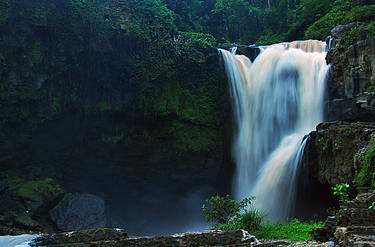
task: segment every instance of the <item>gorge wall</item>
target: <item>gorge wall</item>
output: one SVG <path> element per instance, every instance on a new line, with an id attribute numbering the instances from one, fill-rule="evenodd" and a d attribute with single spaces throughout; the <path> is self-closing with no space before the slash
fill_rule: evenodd
<path id="1" fill-rule="evenodd" d="M 375 39 L 371 32 L 364 32 L 365 23 L 352 23 L 344 26 L 339 26 L 331 31 L 335 40 L 333 47 L 329 50 L 326 59 L 331 65 L 327 82 L 326 117 L 327 121 L 338 120 L 343 120 L 348 122 L 329 122 L 318 125 L 316 131 L 311 133 L 311 145 L 308 151 L 310 160 L 311 174 L 322 183 L 326 183 L 332 186 L 345 182 L 351 186 L 349 191 L 352 197 L 359 192 L 372 191 L 374 182 L 373 172 L 375 165 L 373 161 L 373 146 L 374 118 L 375 114 L 374 101 L 375 69 L 374 65 L 375 49 Z M 348 41 L 353 33 L 357 33 L 354 40 Z"/>
<path id="2" fill-rule="evenodd" d="M 175 232 L 198 228 L 202 202 L 211 195 L 217 193 L 230 193 L 233 166 L 230 153 L 232 130 L 228 83 L 219 57 L 215 48 L 218 44 L 212 35 L 190 32 L 179 32 L 173 25 L 173 14 L 157 1 L 148 1 L 147 12 L 153 19 L 148 20 L 138 8 L 132 11 L 130 2 L 140 7 L 136 1 L 108 1 L 108 5 L 102 6 L 100 1 L 90 1 L 85 9 L 80 5 L 81 1 L 14 1 L 12 8 L 6 0 L 0 7 L 0 123 L 0 234 L 18 233 L 29 230 L 55 231 L 62 230 L 57 221 L 51 221 L 49 211 L 59 212 L 64 205 L 71 205 L 71 200 L 84 201 L 87 193 L 93 201 L 108 227 L 126 226 L 129 232 L 139 234 Z M 328 114 L 332 119 L 371 120 L 372 99 L 371 87 L 374 83 L 374 62 L 368 54 L 374 54 L 373 39 L 369 37 L 347 48 L 341 45 L 330 51 L 328 60 L 333 63 L 329 86 Z M 313 144 L 319 154 L 312 176 L 330 184 L 352 179 L 355 175 L 348 158 L 343 161 L 331 156 L 324 156 L 324 142 Z M 365 146 L 370 151 L 368 132 L 355 129 L 358 150 Z M 338 174 L 339 178 L 325 176 L 330 173 Z M 322 124 L 327 134 L 331 129 Z M 338 138 L 335 132 L 327 137 Z M 345 146 L 349 153 L 358 153 Z M 150 225 L 150 217 L 157 223 Z M 340 169 L 351 173 L 340 174 Z"/>
<path id="3" fill-rule="evenodd" d="M 164 29 L 170 21 L 168 10 L 153 3 L 153 24 L 142 26 L 141 16 L 127 16 L 128 2 L 113 1 L 109 6 L 90 5 L 87 9 L 78 5 L 80 1 L 72 2 L 51 1 L 47 6 L 49 11 L 45 12 L 40 9 L 47 4 L 41 1 L 21 3 L 15 1 L 15 9 L 10 9 L 7 22 L 1 22 L 0 75 L 0 195 L 0 228 L 2 234 L 17 233 L 17 229 L 55 231 L 59 229 L 57 221 L 52 222 L 48 212 L 70 193 L 77 194 L 92 194 L 101 198 L 93 201 L 101 208 L 100 202 L 104 201 L 107 227 L 126 227 L 130 233 L 145 234 L 184 231 L 202 226 L 189 225 L 201 220 L 201 209 L 204 199 L 215 193 L 229 191 L 231 165 L 229 147 L 231 138 L 229 97 L 226 78 L 215 48 L 216 41 L 212 36 L 198 33 L 185 33 Z M 86 20 L 92 24 L 88 29 Z M 152 217 L 155 224 L 149 224 Z M 47 15 L 37 15 L 40 11 Z"/>

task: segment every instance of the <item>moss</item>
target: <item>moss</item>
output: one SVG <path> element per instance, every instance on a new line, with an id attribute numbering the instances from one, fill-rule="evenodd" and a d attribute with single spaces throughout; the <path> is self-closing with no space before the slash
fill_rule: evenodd
<path id="1" fill-rule="evenodd" d="M 53 179 L 51 178 L 45 178 L 47 179 L 36 181 L 30 181 L 23 184 L 18 190 L 17 195 L 22 198 L 29 199 L 35 201 L 41 201 L 46 194 L 53 194 L 61 192 L 61 188 L 59 185 L 55 185 Z"/>
<path id="2" fill-rule="evenodd" d="M 195 153 L 212 152 L 216 150 L 221 144 L 220 136 L 218 132 L 215 128 L 206 127 L 204 126 L 194 125 L 180 121 L 173 120 L 169 123 L 165 129 L 164 133 L 168 136 L 174 138 L 174 143 L 173 141 L 172 148 L 173 152 L 181 155 L 189 153 Z"/>
<path id="3" fill-rule="evenodd" d="M 7 21 L 10 16 L 10 10 L 11 8 L 9 0 L 1 0 L 0 3 L 0 24 L 1 24 Z"/>
<path id="4" fill-rule="evenodd" d="M 97 107 L 100 112 L 103 112 L 110 111 L 112 107 L 111 106 L 111 105 L 104 100 L 102 100 L 98 103 Z"/>
<path id="5" fill-rule="evenodd" d="M 375 190 L 375 135 L 373 134 L 370 142 L 368 151 L 367 151 L 361 167 L 360 170 L 355 171 L 355 177 L 353 182 L 357 190 L 361 192 L 366 192 Z"/>
<path id="6" fill-rule="evenodd" d="M 322 148 L 323 153 L 324 152 L 328 152 L 330 147 L 330 141 L 329 139 L 322 136 L 323 137 L 319 137 L 318 139 L 318 143 L 319 142 Z"/>
<path id="7" fill-rule="evenodd" d="M 30 53 L 32 61 L 35 62 L 39 63 L 42 62 L 42 56 L 41 45 L 40 41 L 37 41 L 33 43 L 30 48 Z"/>
<path id="8" fill-rule="evenodd" d="M 375 92 L 375 85 L 373 85 L 369 86 L 366 90 L 367 92 L 371 93 Z"/>

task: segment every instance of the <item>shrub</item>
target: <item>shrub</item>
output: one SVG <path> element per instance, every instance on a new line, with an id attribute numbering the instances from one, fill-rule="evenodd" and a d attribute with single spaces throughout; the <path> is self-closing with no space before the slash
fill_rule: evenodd
<path id="1" fill-rule="evenodd" d="M 250 232 L 260 231 L 262 228 L 262 222 L 266 215 L 258 210 L 254 209 L 249 209 L 251 210 L 247 210 L 232 221 L 228 223 L 213 227 L 213 229 L 218 230 L 233 230 L 242 229 L 247 231 Z"/>
<path id="2" fill-rule="evenodd" d="M 370 143 L 370 147 L 365 156 L 361 169 L 357 170 L 355 174 L 355 177 L 353 181 L 354 185 L 359 192 L 366 192 L 375 190 L 375 167 L 374 163 L 375 159 L 375 136 L 372 136 Z"/>
<path id="3" fill-rule="evenodd" d="M 375 5 L 367 5 L 354 7 L 352 9 L 348 8 L 334 8 L 328 13 L 308 27 L 304 35 L 306 39 L 324 39 L 329 35 L 331 30 L 338 25 L 342 25 L 347 24 L 353 22 L 370 22 L 375 19 Z M 350 39 L 347 43 L 352 42 L 355 37 L 359 36 L 362 31 L 370 31 L 371 33 L 372 28 L 370 27 L 374 27 L 374 34 L 375 30 L 374 24 L 370 24 L 368 28 L 363 28 L 367 30 L 363 30 L 361 29 L 352 31 L 350 35 Z"/>
<path id="4" fill-rule="evenodd" d="M 333 195 L 336 195 L 340 197 L 340 203 L 345 204 L 348 202 L 348 198 L 349 198 L 347 190 L 348 190 L 349 186 L 348 184 L 343 183 L 341 184 L 336 184 L 335 187 L 332 187 L 333 193 Z"/>
<path id="5" fill-rule="evenodd" d="M 220 224 L 226 224 L 235 222 L 255 198 L 254 197 L 246 198 L 239 202 L 235 200 L 231 199 L 229 195 L 222 197 L 217 195 L 210 198 L 206 200 L 204 205 L 202 207 L 205 219 L 209 222 L 212 222 L 214 226 L 218 226 Z"/>

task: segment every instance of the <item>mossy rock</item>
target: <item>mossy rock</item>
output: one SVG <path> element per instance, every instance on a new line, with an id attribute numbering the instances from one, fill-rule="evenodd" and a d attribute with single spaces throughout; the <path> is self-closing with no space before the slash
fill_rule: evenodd
<path id="1" fill-rule="evenodd" d="M 36 181 L 29 181 L 25 183 L 20 186 L 17 192 L 17 196 L 21 198 L 25 202 L 26 206 L 30 210 L 36 210 L 44 204 L 52 201 L 61 195 L 63 192 L 62 188 L 59 185 L 55 184 L 54 180 L 50 178 L 45 178 L 47 179 Z"/>
<path id="2" fill-rule="evenodd" d="M 375 133 L 371 134 L 371 139 L 367 146 L 358 152 L 355 157 L 355 177 L 353 182 L 357 190 L 362 193 L 366 192 L 370 192 L 375 190 Z"/>

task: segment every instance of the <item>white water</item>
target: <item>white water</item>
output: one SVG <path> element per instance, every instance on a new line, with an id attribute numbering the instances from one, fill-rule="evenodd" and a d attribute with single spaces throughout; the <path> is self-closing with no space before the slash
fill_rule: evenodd
<path id="1" fill-rule="evenodd" d="M 325 83 L 325 78 L 328 68 L 325 59 L 325 43 L 317 41 L 299 41 L 269 46 L 256 58 L 253 65 L 246 56 L 235 55 L 225 50 L 219 50 L 224 59 L 225 67 L 230 83 L 236 126 L 236 131 L 232 151 L 236 166 L 234 189 L 235 196 L 238 200 L 251 196 L 256 196 L 255 207 L 267 213 L 270 221 L 285 221 L 293 208 L 295 202 L 296 178 L 305 143 L 302 138 L 316 127 L 323 119 L 322 107 Z"/>
<path id="2" fill-rule="evenodd" d="M 35 238 L 37 237 L 37 235 L 23 234 L 25 235 L 11 236 L 0 236 L 0 247 L 29 247 L 29 243 Z"/>

